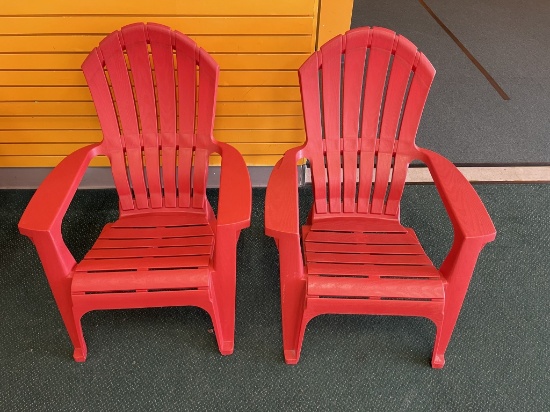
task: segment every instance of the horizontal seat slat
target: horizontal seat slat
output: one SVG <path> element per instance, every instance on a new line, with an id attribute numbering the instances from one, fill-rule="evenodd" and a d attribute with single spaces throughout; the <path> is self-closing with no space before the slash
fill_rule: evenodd
<path id="1" fill-rule="evenodd" d="M 211 228 L 207 225 L 200 226 L 189 226 L 172 228 L 114 228 L 105 234 L 105 238 L 114 239 L 143 239 L 166 238 L 171 237 L 180 238 L 194 236 L 212 236 L 213 234 Z"/>
<path id="2" fill-rule="evenodd" d="M 209 273 L 207 268 L 202 268 L 198 269 L 174 270 L 144 271 L 122 272 L 106 272 L 90 274 L 84 273 L 75 273 L 72 284 L 72 293 L 121 291 L 136 290 L 202 288 L 208 286 L 208 281 Z"/>
<path id="3" fill-rule="evenodd" d="M 306 242 L 348 243 L 367 244 L 375 244 L 382 245 L 386 244 L 390 245 L 399 244 L 403 245 L 412 244 L 417 244 L 416 236 L 411 232 L 402 234 L 372 233 L 352 233 L 330 232 L 309 231 L 306 238 Z"/>
<path id="4" fill-rule="evenodd" d="M 89 251 L 86 256 L 86 259 L 105 259 L 141 257 L 182 256 L 201 255 L 210 255 L 211 249 L 210 245 L 205 245 L 201 246 L 175 247 L 151 248 L 136 248 L 102 249 L 95 248 Z"/>
<path id="5" fill-rule="evenodd" d="M 88 259 L 86 258 L 75 267 L 75 271 L 79 272 L 102 271 L 131 270 L 135 269 L 139 270 L 154 269 L 180 268 L 189 267 L 203 267 L 209 265 L 209 256 L 179 256 L 177 257 L 157 257 L 131 258 L 109 259 Z"/>
<path id="6" fill-rule="evenodd" d="M 424 251 L 420 245 L 375 245 L 353 244 L 323 243 L 313 242 L 306 242 L 305 247 L 307 252 L 331 252 L 347 254 L 359 253 L 366 254 L 387 254 L 391 255 L 400 254 L 424 254 Z"/>
<path id="7" fill-rule="evenodd" d="M 94 249 L 106 249 L 129 248 L 141 248 L 176 247 L 212 245 L 213 241 L 213 236 L 195 236 L 197 237 L 189 236 L 191 237 L 177 238 L 151 239 L 98 239 L 94 245 Z"/>
<path id="8" fill-rule="evenodd" d="M 117 228 L 144 228 L 167 227 L 202 225 L 208 224 L 204 213 L 193 214 L 189 213 L 182 214 L 178 213 L 173 214 L 150 214 L 124 217 L 113 223 L 110 227 Z"/>
<path id="9" fill-rule="evenodd" d="M 420 266 L 410 265 L 406 266 L 394 265 L 355 264 L 314 263 L 309 261 L 306 268 L 309 275 L 323 275 L 346 276 L 371 276 L 404 277 L 427 277 L 440 278 L 440 273 L 434 266 Z"/>
<path id="10" fill-rule="evenodd" d="M 405 233 L 408 231 L 396 220 L 380 219 L 365 219 L 343 218 L 332 218 L 316 222 L 311 230 L 318 231 L 345 232 L 356 232 L 371 233 L 382 232 Z"/>
<path id="11" fill-rule="evenodd" d="M 443 283 L 441 280 L 425 279 L 382 279 L 335 277 L 309 276 L 307 282 L 307 293 L 311 296 L 365 297 L 388 298 L 419 299 L 444 299 L 444 293 Z"/>
<path id="12" fill-rule="evenodd" d="M 312 252 L 306 252 L 306 260 L 309 262 L 345 263 L 365 263 L 387 265 L 431 265 L 431 262 L 426 255 L 380 255 L 358 254 L 325 253 Z"/>

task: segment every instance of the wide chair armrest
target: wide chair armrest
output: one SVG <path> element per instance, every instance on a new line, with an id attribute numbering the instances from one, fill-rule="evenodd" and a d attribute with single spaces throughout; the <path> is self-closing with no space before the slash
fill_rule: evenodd
<path id="1" fill-rule="evenodd" d="M 67 157 L 49 174 L 36 191 L 23 214 L 18 225 L 21 234 L 28 236 L 34 244 L 41 260 L 47 277 L 51 284 L 61 281 L 70 275 L 70 272 L 76 263 L 74 258 L 68 249 L 62 238 L 61 229 L 62 220 L 92 158 L 100 153 L 100 144 L 94 144 L 79 149 Z"/>
<path id="2" fill-rule="evenodd" d="M 265 207 L 265 231 L 266 235 L 276 238 L 278 238 L 286 234 L 299 235 L 299 201 L 298 196 L 297 165 L 303 146 L 288 150 L 274 167 L 269 179 L 266 192 Z"/>
<path id="3" fill-rule="evenodd" d="M 218 207 L 217 226 L 233 225 L 238 230 L 248 227 L 250 225 L 251 207 L 251 184 L 247 166 L 241 154 L 233 147 L 226 143 L 218 142 L 222 159 Z"/>
<path id="4" fill-rule="evenodd" d="M 427 165 L 451 221 L 455 234 L 455 240 L 475 239 L 477 243 L 484 244 L 494 240 L 496 236 L 496 230 L 490 217 L 484 205 L 473 187 L 457 168 L 454 164 L 441 155 L 426 149 L 419 148 L 419 159 Z"/>
<path id="5" fill-rule="evenodd" d="M 57 165 L 41 184 L 31 199 L 20 220 L 18 226 L 21 234 L 31 237 L 38 232 L 50 232 L 55 229 L 60 231 L 62 220 L 92 158 L 99 154 L 99 144 L 93 144 L 84 147 L 74 152 Z"/>

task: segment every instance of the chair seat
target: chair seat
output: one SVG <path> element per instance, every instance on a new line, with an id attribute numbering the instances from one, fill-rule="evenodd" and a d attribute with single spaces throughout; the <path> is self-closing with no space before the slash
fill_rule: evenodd
<path id="1" fill-rule="evenodd" d="M 395 300 L 441 301 L 444 297 L 444 280 L 424 251 L 413 229 L 403 227 L 397 220 L 372 219 L 334 218 L 324 220 L 302 228 L 307 278 L 307 297 L 344 298 L 359 298 Z"/>
<path id="2" fill-rule="evenodd" d="M 95 244 L 80 263 L 75 266 L 71 293 L 78 294 L 180 290 L 207 288 L 209 283 L 210 264 L 214 243 L 214 234 L 204 214 L 190 213 L 166 213 L 129 216 L 124 217 L 113 223 L 106 225 Z"/>

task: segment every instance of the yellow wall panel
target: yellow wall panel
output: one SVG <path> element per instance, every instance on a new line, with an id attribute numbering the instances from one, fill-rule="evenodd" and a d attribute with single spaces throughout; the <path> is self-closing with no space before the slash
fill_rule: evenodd
<path id="1" fill-rule="evenodd" d="M 220 71 L 219 82 L 220 86 L 247 86 L 251 85 L 256 86 L 298 86 L 298 77 L 295 72 L 289 71 L 238 71 Z"/>
<path id="2" fill-rule="evenodd" d="M 303 122 L 303 118 L 300 114 L 295 116 L 250 116 L 246 117 L 236 116 L 218 116 L 215 121 L 214 126 L 219 129 L 241 129 L 245 130 L 250 129 L 302 129 L 304 125 Z"/>
<path id="3" fill-rule="evenodd" d="M 30 143 L 8 144 L 2 144 L 0 147 L 0 156 L 4 156 L 8 155 L 13 156 L 22 156 L 34 153 L 39 153 L 46 156 L 57 155 L 67 155 L 86 145 L 87 144 L 69 143 L 53 143 L 40 144 Z"/>
<path id="4" fill-rule="evenodd" d="M 43 155 L 36 155 L 14 156 L 7 155 L 5 156 L 0 156 L 0 163 L 5 167 L 52 167 L 56 165 L 65 158 L 65 156 L 59 155 L 55 156 Z M 248 166 L 258 166 L 273 165 L 281 158 L 281 154 L 273 154 L 271 155 L 244 155 L 243 157 Z M 103 156 L 99 156 L 91 160 L 90 166 L 97 167 L 103 166 L 101 167 L 109 166 L 109 162 L 107 158 Z M 217 166 L 221 164 L 221 157 L 212 154 L 210 164 Z"/>
<path id="5" fill-rule="evenodd" d="M 0 166 L 12 167 L 53 166 L 74 149 L 101 140 L 102 135 L 93 104 L 80 67 L 89 52 L 107 34 L 129 23 L 140 21 L 152 21 L 167 25 L 188 35 L 212 55 L 221 67 L 214 136 L 221 141 L 229 142 L 242 151 L 249 165 L 273 165 L 287 149 L 303 142 L 304 134 L 297 69 L 315 49 L 318 39 L 333 29 L 341 32 L 351 14 L 351 0 L 282 0 L 275 2 L 251 0 L 186 2 L 178 0 L 118 2 L 110 0 L 83 1 L 65 0 L 30 0 L 26 2 L 5 2 L 0 13 L 0 155 Z M 109 163 L 103 158 L 92 161 L 94 166 L 105 166 Z M 219 164 L 219 156 L 212 156 L 212 164 Z"/>
<path id="6" fill-rule="evenodd" d="M 92 130 L 99 130 L 100 128 L 97 116 L 68 116 L 61 115 L 57 116 L 36 116 L 32 117 L 26 116 L 2 116 L 0 119 L 0 130 L 77 130 L 81 129 Z"/>
<path id="7" fill-rule="evenodd" d="M 62 112 L 67 115 L 84 116 L 92 116 L 97 114 L 93 102 L 45 102 L 35 101 L 33 102 L 0 102 L 0 114 L 12 116 L 52 116 Z M 302 111 L 300 102 L 275 102 L 271 101 L 263 102 L 255 102 L 240 101 L 236 102 L 218 102 L 216 113 L 220 116 L 244 116 L 248 115 L 252 116 L 265 115 L 300 115 Z"/>
<path id="8" fill-rule="evenodd" d="M 65 87 L 49 86 L 45 86 L 33 86 L 29 87 L 25 86 L 0 86 L 0 102 L 6 102 L 10 103 L 30 101 L 46 102 L 51 101 L 55 102 L 60 101 L 91 101 L 91 96 L 87 86 Z M 0 113 L 1 117 L 5 113 Z"/>
<path id="9" fill-rule="evenodd" d="M 5 116 L 0 118 L 0 130 L 77 130 L 81 129 L 88 130 L 100 130 L 99 122 L 96 116 Z M 232 129 L 237 130 L 260 129 L 303 129 L 303 119 L 301 115 L 292 116 L 217 116 L 215 120 L 215 129 Z"/>
<path id="10" fill-rule="evenodd" d="M 65 158 L 66 156 L 59 155 L 55 156 L 36 154 L 29 154 L 20 156 L 6 155 L 0 156 L 0 164 L 4 167 L 51 167 L 55 166 Z M 92 159 L 90 166 L 109 166 L 109 162 L 107 158 L 103 156 Z"/>
<path id="11" fill-rule="evenodd" d="M 58 156 L 56 155 L 66 156 L 82 147 L 87 145 L 87 143 L 83 144 L 79 143 L 53 143 L 8 143 L 0 145 L 0 156 L 23 156 L 34 153 L 40 153 L 46 156 Z M 244 155 L 281 155 L 287 150 L 295 146 L 295 143 L 234 143 L 232 145 Z"/>
<path id="12" fill-rule="evenodd" d="M 158 1 L 153 4 L 147 0 L 138 0 L 131 2 L 107 0 L 88 1 L 84 0 L 77 1 L 73 0 L 30 0 L 17 2 L 8 2 L 2 5 L 2 15 L 7 16 L 88 15 L 130 15 L 141 16 L 173 15 L 188 16 L 268 16 L 272 15 L 283 16 L 313 16 L 315 0 L 279 0 L 275 2 L 252 0 L 224 1 L 214 0 L 191 1 L 173 0 L 166 0 Z"/>
<path id="13" fill-rule="evenodd" d="M 350 27 L 353 3 L 353 0 L 339 0 L 335 1 L 321 1 L 319 10 L 318 23 L 318 31 L 317 46 L 319 47 L 334 37 L 347 31 Z"/>
<path id="14" fill-rule="evenodd" d="M 1 88 L 0 102 L 8 102 L 12 103 L 29 101 L 34 102 L 63 102 L 67 101 L 72 102 L 92 101 L 90 93 L 87 86 L 76 86 L 72 87 L 62 86 L 5 86 Z M 280 86 L 244 86 L 238 87 L 230 86 L 224 87 L 222 86 L 218 88 L 217 101 L 220 102 L 286 102 L 284 101 L 296 102 L 300 102 L 300 92 L 298 87 Z"/>
<path id="15" fill-rule="evenodd" d="M 295 101 L 300 102 L 300 92 L 298 86 L 286 86 L 282 87 L 274 86 L 265 86 L 267 87 L 257 86 L 227 87 L 220 86 L 218 89 L 217 100 L 219 102 L 234 101 L 270 101 L 275 102 L 286 101 L 293 102 Z"/>
<path id="16" fill-rule="evenodd" d="M 102 138 L 101 130 L 43 130 L 0 130 L 0 143 L 92 143 L 99 142 Z M 304 140 L 305 131 L 300 129 L 249 129 L 245 130 L 225 129 L 216 129 L 213 136 L 220 141 L 232 143 L 236 142 L 247 143 L 270 143 L 274 142 L 285 143 L 292 143 L 296 144 Z"/>
<path id="17" fill-rule="evenodd" d="M 297 53 L 310 51 L 311 35 L 269 35 L 237 36 L 233 35 L 221 36 L 212 35 L 208 36 L 196 35 L 191 37 L 199 46 L 212 53 L 228 52 L 237 53 L 263 53 L 282 52 Z M 16 52 L 31 53 L 77 53 L 88 52 L 98 45 L 105 35 L 78 35 L 62 35 L 18 36 L 4 35 L 0 44 L 0 53 L 12 53 Z"/>
<path id="18" fill-rule="evenodd" d="M 213 57 L 223 70 L 238 69 L 245 69 L 282 70 L 289 70 L 297 74 L 296 69 L 301 66 L 310 55 L 309 51 L 306 53 L 283 53 L 273 54 L 269 53 L 255 54 L 224 54 L 212 53 Z"/>
<path id="19" fill-rule="evenodd" d="M 182 16 L 178 17 L 168 16 L 113 16 L 73 15 L 64 17 L 61 24 L 58 16 L 36 16 L 0 17 L 0 26 L 4 35 L 52 35 L 61 34 L 72 35 L 76 33 L 82 33 L 98 35 L 105 35 L 111 33 L 115 28 L 140 21 L 147 22 L 152 21 L 172 27 L 188 35 L 226 35 L 231 34 L 238 35 L 244 33 L 290 35 L 312 35 L 311 28 L 312 24 L 310 16 L 288 16 L 283 19 L 279 16 L 241 16 L 229 18 L 225 16 L 211 16 L 207 17 L 191 16 Z"/>
<path id="20" fill-rule="evenodd" d="M 102 132 L 99 130 L 0 130 L 0 143 L 56 143 L 66 142 L 67 143 L 90 143 L 99 142 L 102 138 Z"/>
<path id="21" fill-rule="evenodd" d="M 67 70 L 67 71 L 60 70 L 58 71 L 0 71 L 0 86 L 86 86 L 86 80 L 80 71 Z M 221 86 L 298 86 L 298 76 L 293 71 L 271 71 L 263 70 L 259 71 L 251 70 L 228 70 L 230 71 L 220 71 L 219 82 Z"/>
<path id="22" fill-rule="evenodd" d="M 283 143 L 292 143 L 296 145 L 305 139 L 305 131 L 300 129 L 264 129 L 242 130 L 220 129 L 214 131 L 214 137 L 218 140 L 231 143 L 237 142 L 254 143 L 274 142 Z"/>
<path id="23" fill-rule="evenodd" d="M 260 54 L 218 53 L 210 53 L 223 70 L 233 70 L 237 69 L 250 70 L 258 69 L 269 70 L 290 70 L 295 72 L 297 67 L 299 67 L 310 56 L 310 53 L 264 53 Z M 82 52 L 78 53 L 0 53 L 0 67 L 4 70 L 70 70 L 79 71 L 82 63 L 85 59 L 88 53 Z"/>

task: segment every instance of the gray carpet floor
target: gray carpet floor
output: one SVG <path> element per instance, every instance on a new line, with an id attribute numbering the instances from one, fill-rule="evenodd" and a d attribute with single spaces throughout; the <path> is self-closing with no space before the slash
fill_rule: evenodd
<path id="1" fill-rule="evenodd" d="M 510 97 L 508 101 L 503 100 L 479 71 L 422 6 L 418 0 L 355 0 L 351 26 L 384 26 L 408 37 L 430 59 L 437 72 L 425 110 L 418 136 L 418 144 L 441 153 L 456 163 L 469 164 L 484 163 L 550 163 L 550 48 L 548 40 L 550 36 L 550 2 L 542 0 L 519 1 L 515 0 L 425 0 L 427 4 L 485 68 Z"/>
<path id="2" fill-rule="evenodd" d="M 254 189 L 252 227 L 243 231 L 238 247 L 236 353 L 224 358 L 218 353 L 208 314 L 196 308 L 173 308 L 90 312 L 82 318 L 89 351 L 88 359 L 83 365 L 73 362 L 71 347 L 31 241 L 17 234 L 16 224 L 33 191 L 2 190 L 0 194 L 0 307 L 2 330 L 0 334 L 0 411 L 188 410 L 268 410 L 303 411 L 317 410 L 388 411 L 550 411 L 550 394 L 548 388 L 550 325 L 549 281 L 550 185 L 476 185 L 498 229 L 497 240 L 486 247 L 480 258 L 442 370 L 431 370 L 429 363 L 435 328 L 427 319 L 371 316 L 323 316 L 312 320 L 307 329 L 300 364 L 285 366 L 282 355 L 277 251 L 272 240 L 263 235 L 264 189 Z M 453 235 L 433 185 L 406 186 L 402 206 L 404 223 L 415 228 L 428 254 L 438 265 L 448 250 Z M 116 218 L 117 199 L 113 190 L 78 191 L 64 222 L 63 231 L 67 244 L 77 258 L 82 258 L 105 222 Z M 302 217 L 311 201 L 311 191 L 301 190 Z M 209 191 L 209 196 L 216 204 L 216 191 Z"/>

